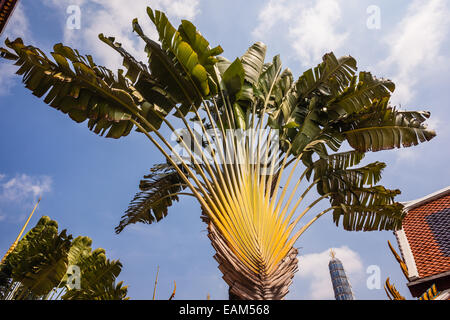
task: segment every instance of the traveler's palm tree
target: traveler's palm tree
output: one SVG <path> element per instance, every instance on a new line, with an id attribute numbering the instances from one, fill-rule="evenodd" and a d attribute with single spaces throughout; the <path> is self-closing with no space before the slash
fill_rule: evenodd
<path id="1" fill-rule="evenodd" d="M 136 19 L 132 23 L 134 32 L 145 42 L 149 61 L 139 62 L 112 38 L 101 34 L 99 38 L 122 56 L 125 69 L 114 73 L 106 68 L 95 64 L 91 56 L 83 56 L 77 51 L 60 44 L 54 45 L 53 60 L 36 47 L 24 45 L 21 39 L 5 42 L 11 50 L 0 49 L 2 56 L 15 62 L 27 88 L 49 105 L 67 114 L 76 122 L 88 121 L 88 127 L 97 134 L 116 139 L 126 136 L 134 129 L 146 136 L 164 156 L 165 162 L 155 166 L 140 184 L 140 191 L 132 201 L 116 231 L 120 233 L 126 226 L 136 222 L 155 223 L 167 215 L 168 207 L 182 195 L 189 195 L 198 199 L 223 278 L 229 286 L 230 299 L 281 299 L 285 297 L 297 267 L 295 242 L 318 218 L 328 213 L 347 230 L 392 230 L 400 227 L 403 216 L 402 205 L 394 200 L 400 190 L 390 190 L 378 184 L 385 163 L 377 162 L 357 167 L 366 152 L 413 146 L 433 138 L 436 134 L 423 125 L 430 113 L 419 111 L 399 111 L 388 103 L 395 86 L 391 81 L 376 78 L 369 72 L 356 73 L 356 60 L 349 56 L 337 59 L 333 53 L 326 54 L 318 66 L 305 72 L 295 81 L 290 69 L 283 69 L 278 55 L 270 62 L 265 62 L 266 46 L 258 42 L 251 46 L 242 57 L 230 61 L 220 56 L 223 51 L 220 46 L 212 48 L 191 22 L 183 20 L 177 30 L 171 25 L 164 13 L 147 8 L 148 13 L 160 36 L 159 43 L 147 37 Z M 309 212 L 323 199 L 329 199 L 330 207 L 310 217 Z M 319 195 L 314 202 L 305 206 L 302 202 L 308 192 L 315 189 Z M 172 130 L 176 145 L 160 133 L 163 126 Z M 345 140 L 352 148 L 348 151 L 340 151 Z M 175 121 L 183 125 L 184 131 L 176 130 Z M 309 217 L 300 229 L 299 222 Z"/>

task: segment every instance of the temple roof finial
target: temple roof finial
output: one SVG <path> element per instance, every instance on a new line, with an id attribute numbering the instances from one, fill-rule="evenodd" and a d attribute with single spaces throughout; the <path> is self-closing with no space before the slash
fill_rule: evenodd
<path id="1" fill-rule="evenodd" d="M 335 257 L 335 252 L 331 247 L 330 251 L 330 255 L 333 260 Z"/>

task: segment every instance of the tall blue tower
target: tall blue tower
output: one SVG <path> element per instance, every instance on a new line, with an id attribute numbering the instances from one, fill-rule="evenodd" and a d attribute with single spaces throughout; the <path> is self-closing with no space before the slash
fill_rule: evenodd
<path id="1" fill-rule="evenodd" d="M 331 249 L 331 259 L 329 263 L 329 267 L 331 279 L 336 300 L 355 300 L 351 289 L 351 286 L 347 278 L 343 265 L 341 261 L 335 257 L 335 252 Z"/>

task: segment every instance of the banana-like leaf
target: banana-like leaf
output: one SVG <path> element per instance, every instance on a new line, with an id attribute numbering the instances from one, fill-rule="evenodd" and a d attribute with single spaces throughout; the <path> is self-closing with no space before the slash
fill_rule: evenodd
<path id="1" fill-rule="evenodd" d="M 67 257 L 68 259 L 68 266 L 79 266 L 80 262 L 91 254 L 92 249 L 91 247 L 92 243 L 92 239 L 88 237 L 84 236 L 79 236 L 73 240 Z M 70 275 L 67 271 L 59 285 L 60 288 L 66 288 L 67 282 Z"/>
<path id="2" fill-rule="evenodd" d="M 352 150 L 350 151 L 332 154 L 328 159 L 328 165 L 329 165 L 334 168 L 345 169 L 358 165 L 364 158 L 366 154 L 362 153 Z"/>
<path id="3" fill-rule="evenodd" d="M 386 165 L 380 162 L 375 162 L 359 168 L 351 168 L 362 160 L 363 154 L 356 151 L 352 151 L 344 153 L 339 153 L 334 155 L 330 155 L 327 159 L 322 158 L 313 163 L 312 169 L 314 172 L 314 180 L 317 184 L 317 190 L 319 194 L 329 197 L 332 206 L 336 208 L 333 213 L 333 219 L 337 226 L 341 219 L 345 230 L 362 230 L 366 231 L 379 230 L 395 230 L 401 227 L 401 223 L 405 214 L 402 205 L 394 200 L 401 191 L 387 189 L 382 186 L 374 186 L 381 178 L 381 173 Z"/>
<path id="4" fill-rule="evenodd" d="M 74 258 L 73 263 L 79 267 L 81 271 L 81 289 L 76 289 L 68 290 L 62 297 L 63 300 L 123 300 L 127 299 L 127 287 L 123 287 L 122 281 L 116 285 L 115 282 L 121 271 L 123 265 L 118 261 L 111 261 L 106 258 L 105 249 L 97 249 L 91 252 L 90 243 L 81 237 L 74 243 L 76 249 L 71 250 L 74 253 L 71 258 Z"/>
<path id="5" fill-rule="evenodd" d="M 331 192 L 336 192 L 340 190 L 358 188 L 362 188 L 366 185 L 372 185 L 377 183 L 381 178 L 381 173 L 386 165 L 380 162 L 375 162 L 359 168 L 350 168 L 343 169 L 339 167 L 334 167 L 327 163 L 331 160 L 320 159 L 314 163 L 315 174 L 314 175 L 314 180 L 319 180 L 317 187 L 318 192 L 322 195 Z"/>
<path id="6" fill-rule="evenodd" d="M 230 98 L 234 97 L 239 93 L 240 93 L 244 85 L 245 73 L 241 60 L 237 58 L 234 62 L 230 64 L 228 68 L 225 71 L 222 78 L 223 82 L 224 82 L 225 88 Z"/>
<path id="7" fill-rule="evenodd" d="M 327 134 L 321 127 L 328 123 L 331 115 L 324 112 L 326 105 L 326 101 L 330 100 L 350 85 L 356 70 L 356 62 L 354 58 L 347 56 L 337 59 L 332 52 L 323 56 L 323 62 L 316 67 L 308 70 L 287 90 L 278 110 L 280 111 L 274 113 L 274 117 L 271 123 L 277 123 L 279 127 L 284 127 L 282 137 L 288 139 L 292 144 L 292 153 L 297 155 L 303 152 L 303 148 L 316 139 L 324 139 L 331 148 L 336 151 L 342 142 L 343 138 L 336 139 L 339 135 L 338 131 Z M 307 165 L 311 164 L 307 157 L 303 157 L 303 162 Z"/>
<path id="8" fill-rule="evenodd" d="M 180 111 L 185 116 L 190 110 L 193 105 L 198 106 L 200 105 L 203 98 L 202 93 L 195 87 L 195 83 L 191 80 L 194 75 L 186 74 L 186 69 L 180 65 L 174 53 L 172 53 L 169 49 L 165 50 L 156 42 L 147 37 L 139 24 L 137 19 L 133 19 L 133 29 L 146 44 L 145 51 L 147 52 L 149 59 L 149 66 L 152 76 L 159 81 L 170 94 L 173 97 L 181 104 Z M 185 43 L 183 52 L 192 53 L 192 47 L 189 51 L 188 44 L 184 42 Z M 171 41 L 168 38 L 165 42 Z"/>
<path id="9" fill-rule="evenodd" d="M 92 243 L 92 239 L 88 237 L 84 236 L 79 236 L 72 241 L 72 244 L 68 254 L 68 259 L 69 265 L 76 265 L 85 258 L 89 256 L 91 253 L 92 249 L 91 247 Z"/>
<path id="10" fill-rule="evenodd" d="M 72 237 L 67 235 L 65 230 L 58 234 L 58 227 L 57 223 L 49 218 L 44 216 L 39 221 L 36 226 L 29 231 L 19 242 L 16 248 L 7 258 L 7 264 L 11 267 L 13 280 L 19 282 L 28 290 L 36 296 L 42 296 L 48 294 L 52 289 L 58 285 L 65 275 L 68 265 L 68 253 L 70 249 Z"/>
<path id="11" fill-rule="evenodd" d="M 329 166 L 334 170 L 344 170 L 357 165 L 364 159 L 365 155 L 364 153 L 361 153 L 354 150 L 348 151 L 339 153 L 335 153 L 331 155 L 327 155 L 326 157 L 321 157 L 321 159 L 317 160 L 307 173 L 306 177 L 309 181 L 312 173 L 314 173 L 316 178 L 322 175 L 326 175 Z"/>
<path id="12" fill-rule="evenodd" d="M 217 84 L 220 83 L 220 80 L 216 78 L 214 67 L 218 61 L 217 55 L 218 55 L 224 52 L 220 45 L 210 49 L 209 43 L 201 34 L 197 29 L 191 22 L 183 19 L 178 29 L 179 32 L 184 41 L 188 43 L 198 56 L 199 62 L 206 70 L 208 74 L 208 85 L 210 90 L 210 94 L 213 95 L 217 94 L 218 89 Z"/>
<path id="13" fill-rule="evenodd" d="M 205 67 L 207 65 L 212 66 L 216 61 L 213 57 L 218 54 L 223 53 L 220 47 L 210 50 L 207 41 L 201 36 L 197 32 L 196 28 L 188 21 L 184 21 L 180 27 L 181 33 L 172 26 L 167 17 L 163 12 L 156 10 L 154 11 L 148 7 L 147 12 L 150 18 L 156 27 L 159 34 L 163 50 L 169 50 L 175 56 L 189 76 L 193 78 L 198 88 L 203 96 L 208 96 L 210 92 L 208 77 L 208 73 Z M 198 52 L 196 52 L 190 44 L 191 43 Z"/>
<path id="14" fill-rule="evenodd" d="M 367 108 L 361 112 L 346 119 L 341 126 L 344 135 L 351 146 L 355 149 L 361 152 L 386 150 L 395 148 L 415 146 L 422 142 L 428 141 L 436 136 L 435 131 L 427 128 L 424 121 L 430 117 L 430 112 L 418 112 L 398 111 L 388 105 L 388 99 L 384 98 L 381 100 L 376 100 Z"/>
<path id="15" fill-rule="evenodd" d="M 257 85 L 260 100 L 264 103 L 270 101 L 271 96 L 274 92 L 274 88 L 279 79 L 281 72 L 282 65 L 281 60 L 279 55 L 276 55 L 273 59 L 271 63 L 265 64 Z"/>
<path id="16" fill-rule="evenodd" d="M 218 70 L 220 74 L 220 76 L 223 76 L 224 73 L 228 68 L 231 64 L 232 62 L 230 61 L 226 58 L 222 56 L 218 56 L 217 59 L 218 60 L 217 65 Z"/>
<path id="17" fill-rule="evenodd" d="M 54 108 L 67 114 L 75 121 L 79 123 L 89 119 L 88 127 L 97 134 L 103 135 L 107 131 L 107 137 L 118 138 L 128 135 L 134 125 L 130 121 L 133 112 L 139 112 L 138 108 L 133 98 L 123 75 L 119 72 L 116 78 L 110 70 L 95 64 L 90 56 L 83 57 L 75 50 L 60 44 L 55 45 L 52 54 L 55 62 L 50 59 L 40 50 L 32 46 L 25 46 L 20 38 L 12 42 L 6 40 L 5 44 L 16 52 L 6 56 L 4 48 L 0 57 L 12 59 L 19 68 L 17 74 L 22 76 L 26 87 L 37 97 L 44 97 L 44 102 Z"/>
<path id="18" fill-rule="evenodd" d="M 197 29 L 191 22 L 183 19 L 178 29 L 178 31 L 185 42 L 187 42 L 196 53 L 197 53 L 200 64 L 206 68 L 207 70 L 214 66 L 217 62 L 216 56 L 224 52 L 220 45 L 214 48 L 210 48 L 209 43 L 201 34 Z"/>
<path id="19" fill-rule="evenodd" d="M 255 87 L 257 85 L 263 70 L 267 46 L 261 42 L 257 42 L 252 45 L 240 59 L 244 73 L 244 80 L 238 93 L 237 101 L 240 109 L 247 110 L 248 116 L 246 116 L 245 122 L 249 122 L 251 106 L 255 101 Z M 227 63 L 226 60 L 219 63 L 219 70 L 222 64 Z M 244 128 L 241 125 L 240 128 Z"/>
<path id="20" fill-rule="evenodd" d="M 296 84 L 299 95 L 305 98 L 309 98 L 312 93 L 319 93 L 323 95 L 330 95 L 334 92 L 345 89 L 352 79 L 357 68 L 356 61 L 352 56 L 345 56 L 337 59 L 332 52 L 324 55 L 323 58 L 323 62 L 316 67 L 305 71 Z"/>
<path id="21" fill-rule="evenodd" d="M 234 103 L 233 105 L 233 109 L 236 125 L 235 123 L 236 128 L 245 130 L 247 126 L 246 117 L 246 116 L 240 105 L 238 103 Z"/>
<path id="22" fill-rule="evenodd" d="M 283 109 L 282 105 L 289 93 L 290 89 L 294 87 L 293 85 L 294 83 L 293 76 L 291 70 L 287 67 L 281 74 L 273 89 L 273 98 L 271 98 L 269 104 L 274 107 L 275 110 L 279 109 Z"/>
<path id="23" fill-rule="evenodd" d="M 333 213 L 334 222 L 338 225 L 341 217 L 342 217 L 342 224 L 345 230 L 350 231 L 369 231 L 396 230 L 400 229 L 402 225 L 401 223 L 405 216 L 403 212 L 403 206 L 398 203 L 390 205 L 368 206 L 348 205 L 342 204 L 341 206 L 342 210 L 335 210 Z"/>
<path id="24" fill-rule="evenodd" d="M 343 90 L 340 94 L 327 103 L 328 112 L 333 111 L 341 115 L 349 115 L 353 113 L 358 112 L 367 106 L 370 106 L 373 100 L 377 99 L 379 100 L 390 97 L 390 94 L 394 91 L 395 87 L 394 83 L 392 81 L 383 79 L 378 79 L 372 76 L 370 72 L 360 72 L 358 80 L 355 75 L 350 85 Z"/>
<path id="25" fill-rule="evenodd" d="M 257 42 L 251 46 L 241 58 L 242 64 L 245 71 L 245 80 L 252 85 L 256 85 L 261 75 L 264 63 L 267 47 L 263 42 Z"/>
<path id="26" fill-rule="evenodd" d="M 274 109 L 269 116 L 269 125 L 273 128 L 282 130 L 281 135 L 284 139 L 288 136 L 293 136 L 288 132 L 295 132 L 294 128 L 298 128 L 305 118 L 307 111 L 304 107 L 299 104 L 299 96 L 297 90 L 296 84 L 294 83 L 292 74 L 290 70 L 286 69 L 282 74 L 275 90 L 275 94 L 272 105 Z"/>
<path id="27" fill-rule="evenodd" d="M 179 92 L 172 96 L 170 88 L 167 88 L 165 83 L 161 81 L 150 73 L 150 71 L 145 64 L 139 62 L 123 48 L 121 44 L 116 42 L 114 37 L 106 37 L 101 33 L 98 38 L 102 41 L 118 52 L 123 58 L 123 64 L 127 71 L 125 77 L 130 80 L 133 84 L 130 88 L 134 97 L 140 105 L 141 113 L 145 118 L 155 129 L 159 129 L 165 117 L 173 110 L 178 103 L 183 103 L 183 100 L 179 100 Z M 149 131 L 152 129 L 143 126 Z"/>
<path id="28" fill-rule="evenodd" d="M 148 76 L 150 72 L 145 64 L 137 61 L 134 57 L 125 50 L 120 43 L 116 42 L 114 37 L 105 37 L 102 32 L 98 37 L 103 42 L 119 53 L 123 58 L 123 65 L 127 70 L 125 77 L 131 81 L 134 85 L 138 78 L 144 74 Z"/>
<path id="29" fill-rule="evenodd" d="M 141 191 L 135 195 L 120 223 L 116 228 L 116 233 L 120 233 L 128 225 L 140 222 L 149 224 L 160 221 L 167 215 L 168 209 L 174 201 L 178 201 L 178 193 L 187 187 L 177 172 L 172 166 L 165 164 L 160 164 L 153 167 L 149 175 L 144 176 L 144 180 L 141 180 L 139 187 Z"/>

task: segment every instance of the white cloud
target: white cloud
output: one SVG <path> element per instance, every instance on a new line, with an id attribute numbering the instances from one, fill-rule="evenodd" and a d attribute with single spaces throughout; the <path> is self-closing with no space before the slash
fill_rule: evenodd
<path id="1" fill-rule="evenodd" d="M 265 40 L 272 30 L 278 24 L 282 24 L 283 28 L 277 33 L 277 38 L 287 29 L 286 37 L 287 42 L 291 45 L 295 52 L 297 57 L 305 67 L 319 61 L 325 52 L 335 51 L 343 45 L 348 37 L 348 32 L 341 32 L 337 30 L 341 20 L 341 5 L 339 0 L 297 1 L 293 0 L 283 1 L 270 0 L 259 13 L 258 19 L 259 23 L 253 31 L 253 36 Z"/>
<path id="2" fill-rule="evenodd" d="M 310 65 L 319 59 L 325 52 L 334 51 L 343 45 L 349 33 L 340 33 L 334 30 L 341 17 L 341 12 L 339 2 L 335 0 L 319 0 L 314 7 L 310 8 L 304 10 L 297 19 L 298 22 L 289 29 L 289 36 L 292 41 L 292 45 L 299 56 L 303 64 Z"/>
<path id="3" fill-rule="evenodd" d="M 310 294 L 309 299 L 334 299 L 334 294 L 329 271 L 328 266 L 330 259 L 330 248 L 320 253 L 307 254 L 299 257 L 299 270 L 296 274 L 295 278 L 309 281 L 309 288 L 301 290 L 303 293 L 306 289 Z M 336 254 L 336 257 L 342 262 L 349 281 L 352 285 L 352 280 L 359 279 L 362 273 L 364 273 L 363 264 L 360 255 L 346 246 L 343 246 L 339 248 L 333 248 Z"/>
<path id="4" fill-rule="evenodd" d="M 260 12 L 258 16 L 259 23 L 257 27 L 252 31 L 253 35 L 258 38 L 264 38 L 268 31 L 270 31 L 278 21 L 285 22 L 292 18 L 292 13 L 290 10 L 286 10 L 287 6 L 290 6 L 284 0 L 278 1 L 270 0 Z"/>
<path id="5" fill-rule="evenodd" d="M 132 30 L 131 22 L 134 18 L 138 18 L 140 24 L 148 36 L 153 39 L 158 39 L 157 34 L 146 12 L 147 6 L 166 12 L 170 18 L 185 19 L 192 20 L 199 12 L 199 0 L 156 0 L 152 1 L 144 0 L 133 0 L 131 4 L 124 9 L 124 2 L 121 0 L 93 0 L 89 1 L 83 0 L 46 0 L 47 4 L 57 7 L 65 17 L 69 16 L 66 12 L 68 5 L 79 5 L 81 10 L 81 29 L 67 29 L 64 23 L 64 40 L 65 44 L 82 49 L 82 53 L 91 54 L 97 62 L 114 69 L 121 67 L 122 59 L 116 52 L 101 42 L 98 38 L 98 34 L 102 33 L 106 36 L 114 36 L 118 42 L 122 43 L 123 47 L 139 60 L 146 60 L 146 55 L 144 49 L 145 45 Z M 170 21 L 175 25 L 175 21 Z"/>
<path id="6" fill-rule="evenodd" d="M 8 24 L 5 29 L 2 37 L 13 39 L 19 37 L 23 37 L 29 34 L 30 31 L 29 26 L 29 22 L 24 10 L 23 4 L 19 2 L 14 11 L 13 14 L 9 20 Z"/>
<path id="7" fill-rule="evenodd" d="M 450 9 L 447 4 L 448 0 L 432 0 L 428 1 L 416 0 L 410 4 L 404 17 L 396 26 L 393 31 L 383 40 L 389 47 L 390 53 L 388 57 L 379 65 L 386 70 L 395 70 L 392 78 L 397 85 L 396 91 L 393 96 L 393 102 L 396 104 L 407 104 L 414 96 L 415 92 L 414 87 L 417 83 L 419 79 L 428 70 L 434 69 L 436 71 L 446 62 L 446 58 L 442 57 L 440 52 L 443 42 L 446 40 L 450 24 L 448 18 L 450 14 Z"/>
<path id="8" fill-rule="evenodd" d="M 23 38 L 27 35 L 29 35 L 29 22 L 21 3 L 19 3 L 15 9 L 13 14 L 10 19 L 7 26 L 4 31 L 2 35 L 2 39 L 9 38 L 11 41 L 19 37 Z M 8 94 L 15 82 L 13 78 L 17 78 L 14 73 L 18 69 L 10 63 L 3 61 L 0 64 L 0 96 Z"/>
<path id="9" fill-rule="evenodd" d="M 8 180 L 3 181 L 0 185 L 0 200 L 3 201 L 14 202 L 27 205 L 37 200 L 37 198 L 43 194 L 51 191 L 52 182 L 52 178 L 48 176 L 31 176 L 24 174 L 22 174 Z"/>

